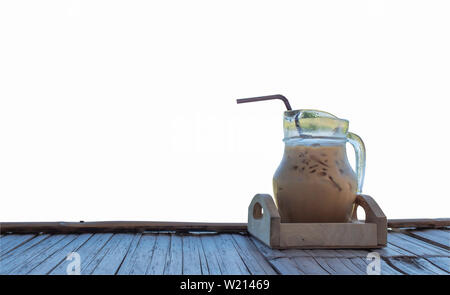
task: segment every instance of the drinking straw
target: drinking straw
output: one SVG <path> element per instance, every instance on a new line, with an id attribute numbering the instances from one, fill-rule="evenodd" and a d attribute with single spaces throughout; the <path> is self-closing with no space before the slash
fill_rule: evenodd
<path id="1" fill-rule="evenodd" d="M 285 96 L 279 94 L 273 95 L 272 95 L 256 97 L 249 98 L 237 99 L 237 104 L 244 103 L 260 101 L 271 100 L 278 99 L 283 101 L 285 105 L 287 110 L 292 110 L 292 109 L 288 100 Z"/>

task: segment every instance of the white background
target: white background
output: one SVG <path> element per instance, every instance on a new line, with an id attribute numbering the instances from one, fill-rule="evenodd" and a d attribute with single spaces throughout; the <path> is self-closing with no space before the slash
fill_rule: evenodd
<path id="1" fill-rule="evenodd" d="M 246 222 L 248 205 L 255 192 L 272 193 L 272 176 L 282 157 L 282 103 L 277 101 L 254 104 L 236 105 L 235 98 L 281 93 L 289 98 L 294 108 L 313 108 L 327 111 L 350 121 L 350 130 L 364 138 L 367 149 L 367 168 L 364 192 L 373 196 L 389 218 L 449 217 L 449 168 L 448 103 L 450 96 L 450 1 L 229 1 L 110 1 L 58 1 L 2 1 L 0 5 L 0 221 L 157 220 Z"/>

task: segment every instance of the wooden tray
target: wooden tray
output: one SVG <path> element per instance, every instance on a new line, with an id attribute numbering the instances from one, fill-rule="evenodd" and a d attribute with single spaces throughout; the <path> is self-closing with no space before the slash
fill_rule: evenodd
<path id="1" fill-rule="evenodd" d="M 257 194 L 250 203 L 248 211 L 248 232 L 262 242 L 272 248 L 280 249 L 295 248 L 378 248 L 386 246 L 387 240 L 387 218 L 373 198 L 367 195 L 357 195 L 355 202 L 356 206 L 354 211 L 353 221 L 348 223 L 281 223 L 279 213 L 272 197 L 267 194 Z M 360 206 L 365 210 L 366 218 L 365 222 L 358 221 L 356 217 L 356 207 Z"/>

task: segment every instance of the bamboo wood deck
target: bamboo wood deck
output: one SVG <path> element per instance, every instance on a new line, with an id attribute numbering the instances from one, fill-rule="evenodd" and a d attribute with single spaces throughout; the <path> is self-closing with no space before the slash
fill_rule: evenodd
<path id="1" fill-rule="evenodd" d="M 368 253 L 373 251 L 381 254 L 381 274 L 433 274 L 446 275 L 450 274 L 450 227 L 422 229 L 398 229 L 390 230 L 388 236 L 388 247 L 376 250 L 355 250 L 351 249 L 339 250 L 272 250 L 250 236 L 240 224 L 205 226 L 198 224 L 166 224 L 165 230 L 155 223 L 152 231 L 127 230 L 111 230 L 111 224 L 103 224 L 103 227 L 87 225 L 74 230 L 72 225 L 62 224 L 66 230 L 61 230 L 60 223 L 48 223 L 46 228 L 41 224 L 37 227 L 12 224 L 4 226 L 0 238 L 0 274 L 36 274 L 65 275 L 68 263 L 66 256 L 72 252 L 77 252 L 81 258 L 81 274 L 115 274 L 119 275 L 136 274 L 248 274 L 256 275 L 265 274 L 350 274 L 365 275 L 367 266 L 370 261 L 366 259 Z M 196 232 L 191 231 L 200 228 L 204 232 Z M 206 232 L 215 228 L 216 232 Z M 443 226 L 430 224 L 428 226 Z M 47 231 L 42 233 L 39 229 Z M 15 227 L 16 231 L 10 232 Z"/>

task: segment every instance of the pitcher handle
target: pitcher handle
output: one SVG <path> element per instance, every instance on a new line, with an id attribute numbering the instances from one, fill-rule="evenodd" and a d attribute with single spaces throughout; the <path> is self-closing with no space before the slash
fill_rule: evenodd
<path id="1" fill-rule="evenodd" d="M 349 132 L 347 136 L 348 141 L 353 147 L 355 151 L 356 165 L 357 182 L 358 187 L 357 192 L 358 194 L 362 193 L 362 189 L 363 185 L 365 172 L 366 156 L 366 152 L 364 143 L 361 138 L 357 135 L 353 133 Z"/>

